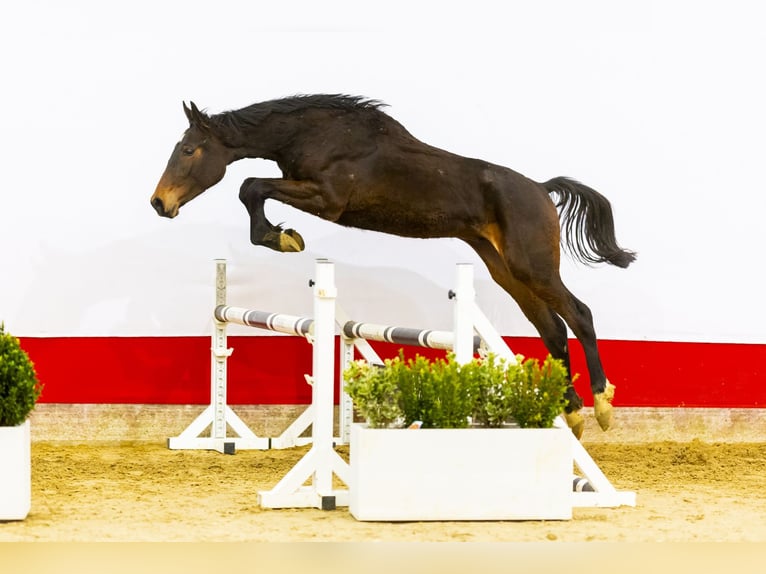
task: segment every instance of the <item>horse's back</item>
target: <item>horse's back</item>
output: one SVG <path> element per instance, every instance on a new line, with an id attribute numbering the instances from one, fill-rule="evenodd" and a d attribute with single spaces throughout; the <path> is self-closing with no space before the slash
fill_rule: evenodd
<path id="1" fill-rule="evenodd" d="M 555 220 L 555 209 L 545 190 L 540 184 L 505 166 L 456 154 L 421 141 L 394 119 L 377 109 L 363 109 L 348 113 L 320 110 L 305 114 L 304 123 L 308 128 L 302 133 L 300 148 L 311 152 L 302 154 L 286 176 L 314 179 L 328 182 L 327 191 L 345 198 L 345 209 L 337 220 L 338 224 L 412 237 L 468 237 L 487 222 L 496 221 L 505 229 L 520 215 L 532 220 L 538 219 L 541 213 L 551 210 Z"/>

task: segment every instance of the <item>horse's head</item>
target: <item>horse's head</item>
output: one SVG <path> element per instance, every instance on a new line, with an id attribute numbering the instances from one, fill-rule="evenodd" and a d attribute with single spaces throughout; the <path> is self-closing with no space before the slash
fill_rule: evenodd
<path id="1" fill-rule="evenodd" d="M 225 174 L 226 167 L 234 158 L 231 150 L 224 145 L 215 135 L 210 125 L 210 118 L 202 112 L 191 101 L 191 109 L 183 103 L 184 110 L 190 124 L 182 138 L 176 145 L 151 199 L 151 204 L 160 216 L 172 218 L 176 216 L 181 206 L 188 202 L 221 180 Z"/>

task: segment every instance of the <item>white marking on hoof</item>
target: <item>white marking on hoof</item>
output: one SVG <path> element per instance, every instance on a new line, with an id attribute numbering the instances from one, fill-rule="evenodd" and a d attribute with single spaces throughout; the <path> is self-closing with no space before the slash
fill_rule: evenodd
<path id="1" fill-rule="evenodd" d="M 583 434 L 584 430 L 584 419 L 582 415 L 579 410 L 577 411 L 573 411 L 569 413 L 564 413 L 565 421 L 566 419 L 567 424 L 576 438 L 579 440 Z"/>
<path id="2" fill-rule="evenodd" d="M 283 252 L 299 252 L 303 250 L 303 246 L 292 236 L 285 233 L 280 233 L 279 241 L 280 245 L 280 250 Z"/>
<path id="3" fill-rule="evenodd" d="M 597 421 L 602 430 L 606 431 L 611 427 L 613 420 L 613 408 L 611 403 L 613 399 L 616 387 L 607 380 L 604 392 L 595 394 L 594 397 L 594 412 Z"/>

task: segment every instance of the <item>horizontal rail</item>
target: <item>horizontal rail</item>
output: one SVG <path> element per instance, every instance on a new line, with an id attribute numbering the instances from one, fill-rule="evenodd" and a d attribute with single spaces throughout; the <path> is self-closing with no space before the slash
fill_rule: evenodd
<path id="1" fill-rule="evenodd" d="M 452 350 L 454 346 L 454 333 L 450 331 L 443 331 L 381 325 L 348 321 L 342 327 L 343 335 L 349 338 L 359 338 L 369 340 L 416 346 L 435 349 Z M 474 336 L 474 351 L 479 348 L 481 341 L 480 337 Z"/>
<path id="2" fill-rule="evenodd" d="M 348 321 L 342 327 L 343 335 L 349 338 L 355 338 L 436 349 L 454 350 L 454 332 L 381 325 L 370 323 Z M 233 323 L 294 335 L 305 336 L 312 333 L 314 320 L 309 318 L 224 305 L 217 305 L 214 311 L 215 320 L 226 323 Z M 480 336 L 474 336 L 473 344 L 475 352 L 482 342 Z"/>
<path id="3" fill-rule="evenodd" d="M 239 324 L 294 335 L 305 336 L 311 334 L 314 323 L 314 319 L 284 314 L 254 310 L 224 305 L 218 305 L 214 311 L 215 319 L 221 322 Z"/>

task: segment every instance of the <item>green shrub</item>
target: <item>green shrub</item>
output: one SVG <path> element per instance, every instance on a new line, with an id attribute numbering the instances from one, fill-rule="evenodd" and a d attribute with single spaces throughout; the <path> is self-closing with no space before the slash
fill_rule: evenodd
<path id="1" fill-rule="evenodd" d="M 384 367 L 378 367 L 359 361 L 351 363 L 344 373 L 345 389 L 351 398 L 358 413 L 365 418 L 371 428 L 385 428 L 397 422 L 409 424 L 420 420 L 423 428 L 464 428 L 468 425 L 473 406 L 473 399 L 470 386 L 465 384 L 460 375 L 460 366 L 451 358 L 447 360 L 440 359 L 433 362 L 419 355 L 406 361 L 401 351 L 398 357 L 384 360 Z"/>
<path id="2" fill-rule="evenodd" d="M 367 421 L 371 428 L 387 428 L 402 418 L 402 411 L 400 405 L 400 391 L 397 385 L 395 370 L 392 366 L 393 360 L 386 359 L 384 367 L 369 364 L 363 361 L 352 362 L 344 372 L 345 390 L 353 400 L 355 408 Z"/>
<path id="3" fill-rule="evenodd" d="M 493 353 L 482 359 L 475 359 L 461 367 L 461 374 L 467 384 L 471 386 L 474 399 L 473 421 L 483 426 L 495 428 L 500 427 L 510 419 L 512 412 L 512 402 L 513 396 L 510 391 L 511 383 L 506 373 L 509 367 L 504 359 L 497 358 Z"/>
<path id="4" fill-rule="evenodd" d="M 566 403 L 565 393 L 569 384 L 567 372 L 562 361 L 555 359 L 548 355 L 541 367 L 537 359 L 528 359 L 509 368 L 508 377 L 511 383 L 509 390 L 511 397 L 511 415 L 521 428 L 547 428 L 551 427 L 556 417 L 561 414 Z"/>
<path id="5" fill-rule="evenodd" d="M 423 397 L 422 386 L 422 381 L 430 371 L 430 363 L 423 357 L 417 356 L 415 360 L 405 361 L 401 349 L 397 358 L 391 359 L 386 368 L 390 369 L 391 375 L 399 392 L 399 406 L 403 415 L 404 423 L 409 424 L 420 419 L 427 398 Z"/>
<path id="6" fill-rule="evenodd" d="M 41 386 L 38 380 L 34 367 L 27 354 L 21 349 L 18 339 L 5 331 L 4 324 L 0 323 L 0 426 L 16 426 L 24 422 L 34 407 L 41 391 Z"/>
<path id="7" fill-rule="evenodd" d="M 548 428 L 563 410 L 568 379 L 564 364 L 549 355 L 541 367 L 536 359 L 523 360 L 519 355 L 517 364 L 512 365 L 492 354 L 462 365 L 456 362 L 453 354 L 432 362 L 420 355 L 406 361 L 401 350 L 397 358 L 385 360 L 384 367 L 371 366 L 363 361 L 353 362 L 344 372 L 345 390 L 350 395 L 359 414 L 366 418 L 370 427 L 381 428 L 421 421 L 423 428 L 466 428 L 472 420 L 485 427 L 500 427 L 513 418 L 521 428 Z"/>
<path id="8" fill-rule="evenodd" d="M 455 361 L 453 355 L 445 359 L 437 359 L 431 363 L 421 357 L 409 361 L 408 365 L 412 367 L 411 371 L 419 374 L 414 382 L 417 386 L 413 389 L 418 397 L 418 409 L 410 412 L 405 411 L 409 423 L 415 420 L 422 420 L 422 428 L 464 428 L 468 426 L 473 410 L 473 388 L 471 382 L 463 378 L 461 366 Z"/>
<path id="9" fill-rule="evenodd" d="M 418 354 L 414 359 L 406 360 L 400 350 L 399 356 L 386 362 L 386 378 L 392 381 L 399 391 L 399 403 L 404 423 L 409 424 L 420 420 L 422 428 L 463 428 L 469 425 L 469 417 L 472 413 L 472 393 L 470 388 L 461 377 L 459 365 L 451 358 L 447 360 L 438 359 L 433 362 Z"/>

